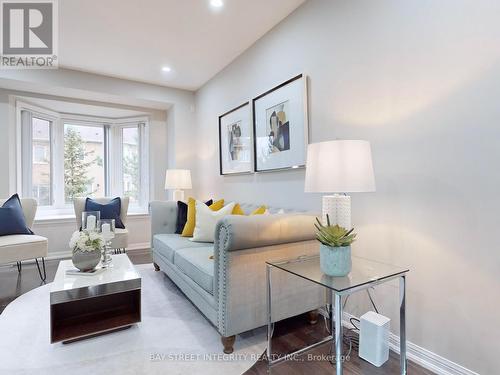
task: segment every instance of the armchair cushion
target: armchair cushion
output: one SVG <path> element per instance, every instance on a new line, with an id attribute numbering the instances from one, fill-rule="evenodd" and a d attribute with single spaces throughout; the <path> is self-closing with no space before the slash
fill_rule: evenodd
<path id="1" fill-rule="evenodd" d="M 33 233 L 27 226 L 21 203 L 19 198 L 17 194 L 15 194 L 7 200 L 0 208 L 0 236 L 25 234 L 26 235 L 32 235 Z"/>
<path id="2" fill-rule="evenodd" d="M 120 217 L 121 209 L 121 199 L 118 197 L 113 199 L 109 202 L 105 204 L 99 203 L 90 198 L 87 198 L 85 204 L 85 211 L 99 211 L 100 213 L 101 219 L 115 219 L 115 227 L 117 228 L 126 229 Z"/>
<path id="3" fill-rule="evenodd" d="M 46 238 L 35 235 L 11 235 L 0 237 L 0 263 L 7 263 L 29 259 L 44 257 L 46 257 L 48 253 L 48 242 Z"/>
<path id="4" fill-rule="evenodd" d="M 110 247 L 113 249 L 122 249 L 120 248 L 126 249 L 128 246 L 128 229 L 115 228 L 115 235 L 113 239 L 111 241 Z"/>

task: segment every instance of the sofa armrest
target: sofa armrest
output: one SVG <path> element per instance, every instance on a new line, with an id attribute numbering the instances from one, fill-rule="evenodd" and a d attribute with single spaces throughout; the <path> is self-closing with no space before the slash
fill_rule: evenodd
<path id="1" fill-rule="evenodd" d="M 267 294 L 266 271 L 266 262 L 318 255 L 319 251 L 319 243 L 316 239 L 283 244 L 244 249 L 236 251 L 227 251 L 216 243 L 214 249 L 215 275 L 214 288 L 217 306 L 217 327 L 220 334 L 227 337 L 266 325 L 268 317 L 266 300 Z M 272 267 L 272 321 L 274 322 L 304 313 L 325 306 L 325 289 L 319 285 Z"/>
<path id="2" fill-rule="evenodd" d="M 149 210 L 151 218 L 151 247 L 153 243 L 152 240 L 154 235 L 158 234 L 162 234 L 175 233 L 176 228 L 177 214 L 177 202 L 173 201 L 153 201 L 149 203 Z"/>
<path id="3" fill-rule="evenodd" d="M 303 256 L 317 255 L 319 251 L 319 243 L 315 238 L 314 215 L 302 214 L 229 216 L 219 221 L 216 226 L 214 249 L 215 275 L 214 282 L 215 295 L 218 308 L 217 327 L 222 336 L 229 336 L 262 326 L 267 323 L 266 295 L 266 262 L 297 258 Z M 273 288 L 276 294 L 273 298 L 273 322 L 313 310 L 325 304 L 325 290 L 318 285 L 282 272 L 273 272 Z"/>
<path id="4" fill-rule="evenodd" d="M 314 224 L 315 220 L 315 216 L 310 214 L 280 214 L 278 215 L 257 215 L 245 216 L 233 215 L 227 216 L 218 222 L 216 227 L 215 234 L 218 243 L 223 244 L 225 251 L 233 251 L 289 243 L 312 240 L 316 238 Z"/>

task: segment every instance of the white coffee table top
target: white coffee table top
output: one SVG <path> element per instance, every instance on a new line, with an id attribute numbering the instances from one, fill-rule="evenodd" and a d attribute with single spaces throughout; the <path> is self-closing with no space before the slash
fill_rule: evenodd
<path id="1" fill-rule="evenodd" d="M 75 289 L 86 288 L 100 285 L 120 282 L 124 282 L 129 280 L 140 279 L 140 275 L 126 254 L 121 254 L 117 255 L 112 255 L 112 261 L 113 267 L 109 268 L 98 274 L 90 276 L 84 275 L 66 275 L 66 270 L 75 268 L 73 265 L 71 260 L 65 260 L 60 262 L 53 282 L 51 286 L 51 293 L 67 291 Z"/>

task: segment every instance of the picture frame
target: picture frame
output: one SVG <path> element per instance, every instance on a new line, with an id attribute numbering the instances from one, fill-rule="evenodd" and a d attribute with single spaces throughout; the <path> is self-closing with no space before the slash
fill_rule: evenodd
<path id="1" fill-rule="evenodd" d="M 253 172 L 252 154 L 253 148 L 253 132 L 251 123 L 250 106 L 250 102 L 248 101 L 240 105 L 219 116 L 219 165 L 220 175 L 226 175 L 247 174 Z"/>
<path id="2" fill-rule="evenodd" d="M 265 172 L 301 168 L 305 167 L 308 140 L 307 87 L 307 78 L 304 74 L 300 74 L 255 97 L 252 101 L 254 152 L 254 172 Z"/>

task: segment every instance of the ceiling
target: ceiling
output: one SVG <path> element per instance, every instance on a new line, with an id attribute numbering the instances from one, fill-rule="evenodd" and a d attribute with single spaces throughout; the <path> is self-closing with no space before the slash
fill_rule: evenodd
<path id="1" fill-rule="evenodd" d="M 306 0 L 224 0 L 224 7 L 216 9 L 211 7 L 209 0 L 65 0 L 59 2 L 59 66 L 67 68 L 184 89 L 195 90 L 199 88 L 257 40 Z M 172 72 L 162 72 L 162 66 L 171 66 Z"/>

